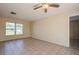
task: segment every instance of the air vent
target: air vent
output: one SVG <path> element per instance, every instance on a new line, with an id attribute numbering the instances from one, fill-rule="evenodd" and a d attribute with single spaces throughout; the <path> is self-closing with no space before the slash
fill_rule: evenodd
<path id="1" fill-rule="evenodd" d="M 10 12 L 10 14 L 16 15 L 16 12 Z"/>

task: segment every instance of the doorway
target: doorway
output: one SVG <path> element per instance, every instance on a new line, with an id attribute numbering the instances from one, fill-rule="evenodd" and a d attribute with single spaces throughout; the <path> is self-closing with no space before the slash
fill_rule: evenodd
<path id="1" fill-rule="evenodd" d="M 70 19 L 70 47 L 79 49 L 79 15 L 75 15 L 77 16 L 71 16 Z"/>

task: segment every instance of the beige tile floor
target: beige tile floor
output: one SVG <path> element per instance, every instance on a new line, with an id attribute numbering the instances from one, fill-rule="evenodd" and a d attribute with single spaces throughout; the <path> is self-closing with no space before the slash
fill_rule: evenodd
<path id="1" fill-rule="evenodd" d="M 29 38 L 27 39 L 13 40 L 12 41 L 0 42 L 0 54 L 3 55 L 78 55 L 79 54 L 79 50 L 77 49 L 69 48 L 65 47 L 55 44 L 44 41 L 36 39 Z"/>

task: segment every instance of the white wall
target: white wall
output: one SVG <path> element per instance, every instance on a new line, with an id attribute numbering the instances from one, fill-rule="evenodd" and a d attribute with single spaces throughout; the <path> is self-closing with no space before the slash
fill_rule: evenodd
<path id="1" fill-rule="evenodd" d="M 38 39 L 43 40 L 54 43 L 68 47 L 69 47 L 69 16 L 75 15 L 79 14 L 79 10 L 78 12 L 75 8 L 75 10 L 70 11 L 72 10 L 65 12 L 61 13 L 50 17 L 44 18 L 40 20 L 34 21 L 33 24 L 32 37 Z"/>

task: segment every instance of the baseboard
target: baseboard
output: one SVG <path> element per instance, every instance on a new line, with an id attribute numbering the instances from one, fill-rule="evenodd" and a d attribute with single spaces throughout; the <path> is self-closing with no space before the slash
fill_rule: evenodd
<path id="1" fill-rule="evenodd" d="M 0 40 L 0 42 L 10 41 L 17 40 L 26 39 L 33 38 L 31 37 L 23 37 L 25 38 L 20 38 L 14 39 L 2 40 Z"/>
<path id="2" fill-rule="evenodd" d="M 51 43 L 61 46 L 65 47 L 69 47 L 69 46 L 61 44 L 55 42 L 51 42 L 46 40 L 43 40 L 32 37 L 34 39 L 35 39 L 48 42 Z"/>

